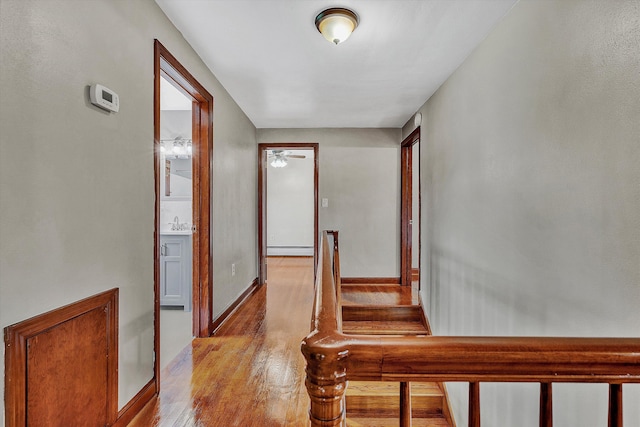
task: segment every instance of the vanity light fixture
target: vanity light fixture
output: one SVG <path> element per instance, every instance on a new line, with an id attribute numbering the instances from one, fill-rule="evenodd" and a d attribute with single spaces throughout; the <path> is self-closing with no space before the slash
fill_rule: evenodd
<path id="1" fill-rule="evenodd" d="M 358 27 L 359 19 L 355 12 L 345 8 L 331 8 L 323 11 L 316 16 L 315 24 L 319 32 L 323 35 L 325 39 L 337 45 L 348 39 L 351 33 Z"/>
<path id="2" fill-rule="evenodd" d="M 188 159 L 192 154 L 192 139 L 185 139 L 181 137 L 176 137 L 175 139 L 167 140 L 161 140 L 160 151 L 166 155 L 164 156 L 169 156 L 182 159 Z"/>

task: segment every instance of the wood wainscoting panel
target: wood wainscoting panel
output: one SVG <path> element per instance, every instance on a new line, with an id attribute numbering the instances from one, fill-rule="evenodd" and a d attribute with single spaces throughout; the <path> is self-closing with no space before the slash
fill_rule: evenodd
<path id="1" fill-rule="evenodd" d="M 114 289 L 43 314 L 5 328 L 5 387 L 6 419 L 8 427 L 37 426 L 108 426 L 115 422 L 117 415 L 117 358 L 118 290 Z"/>

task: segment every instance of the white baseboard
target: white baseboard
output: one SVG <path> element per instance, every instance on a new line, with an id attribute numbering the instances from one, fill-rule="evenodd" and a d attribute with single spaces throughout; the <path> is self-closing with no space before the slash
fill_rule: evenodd
<path id="1" fill-rule="evenodd" d="M 272 247 L 267 247 L 267 256 L 314 256 L 314 247 L 286 246 L 274 246 Z"/>

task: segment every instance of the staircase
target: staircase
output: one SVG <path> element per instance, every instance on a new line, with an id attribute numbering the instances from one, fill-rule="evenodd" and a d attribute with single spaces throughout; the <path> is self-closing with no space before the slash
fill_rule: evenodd
<path id="1" fill-rule="evenodd" d="M 397 427 L 399 422 L 399 384 L 392 382 L 372 382 L 350 381 L 346 393 L 347 426 L 352 427 L 362 426 L 375 427 Z M 451 427 L 445 416 L 445 398 L 440 386 L 436 383 L 411 383 L 411 390 L 413 427 Z"/>
<path id="2" fill-rule="evenodd" d="M 305 384 L 310 398 L 309 422 L 315 427 L 343 424 L 354 426 L 456 426 L 449 414 L 445 389 L 440 404 L 432 405 L 431 398 L 416 385 L 414 395 L 416 409 L 412 415 L 411 381 L 457 381 L 469 383 L 468 409 L 469 427 L 480 427 L 480 383 L 534 383 L 540 386 L 538 419 L 541 427 L 553 427 L 552 383 L 601 383 L 609 386 L 608 427 L 623 427 L 623 384 L 640 384 L 640 338 L 534 337 L 426 336 L 429 329 L 427 321 L 419 326 L 415 306 L 420 306 L 419 295 L 414 299 L 414 286 L 376 286 L 384 282 L 376 280 L 366 283 L 358 278 L 351 278 L 350 282 L 363 287 L 346 292 L 340 273 L 338 231 L 324 231 L 322 240 L 317 273 L 310 334 L 302 340 L 301 349 L 307 363 Z M 359 385 L 357 380 L 392 379 L 399 381 L 398 398 L 389 396 L 393 387 L 378 383 Z M 398 419 L 384 416 L 395 413 L 395 401 L 399 405 Z M 348 378 L 352 385 L 344 384 Z M 421 414 L 435 416 L 424 418 Z"/>
<path id="3" fill-rule="evenodd" d="M 419 305 L 373 305 L 351 304 L 347 302 L 342 305 L 342 325 L 344 334 L 371 335 L 430 335 L 430 331 L 422 309 Z M 395 427 L 399 426 L 400 406 L 400 384 L 395 382 L 349 381 L 346 393 L 346 405 L 347 427 Z M 437 383 L 411 383 L 412 426 L 417 427 L 453 427 L 449 420 L 447 402 L 441 386 Z"/>
<path id="4" fill-rule="evenodd" d="M 380 305 L 343 305 L 342 316 L 342 326 L 344 334 L 373 335 L 431 335 L 428 327 L 421 307 L 416 305 L 396 305 L 392 306 Z"/>

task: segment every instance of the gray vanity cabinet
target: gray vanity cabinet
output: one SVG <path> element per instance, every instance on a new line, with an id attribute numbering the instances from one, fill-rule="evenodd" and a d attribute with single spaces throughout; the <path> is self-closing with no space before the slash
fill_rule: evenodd
<path id="1" fill-rule="evenodd" d="M 161 234 L 160 241 L 161 246 L 160 267 L 160 306 L 183 306 L 185 311 L 191 311 L 191 293 L 192 273 L 191 264 L 192 260 L 191 251 L 191 235 L 169 234 Z"/>

